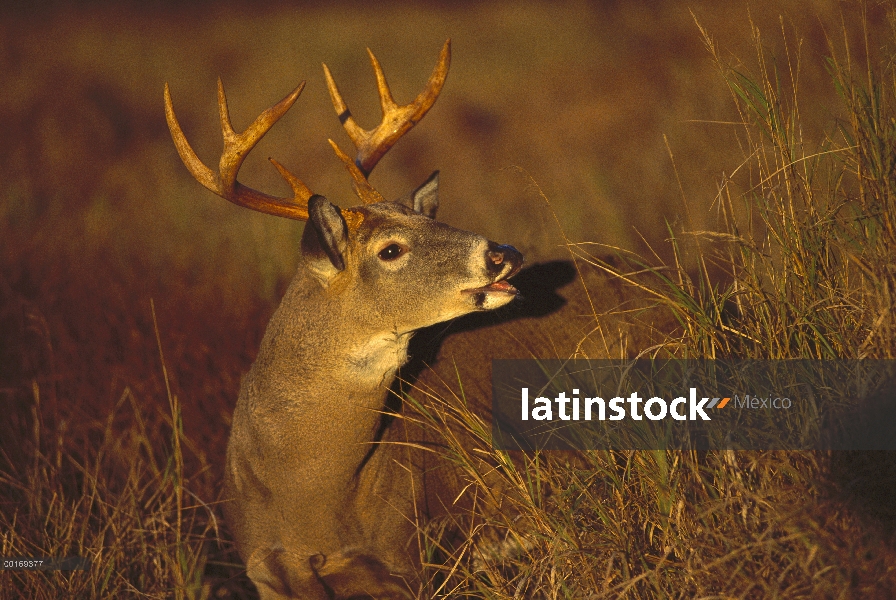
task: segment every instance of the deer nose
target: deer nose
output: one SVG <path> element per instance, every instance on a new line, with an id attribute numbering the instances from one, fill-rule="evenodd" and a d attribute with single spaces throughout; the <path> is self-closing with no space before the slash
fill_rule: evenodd
<path id="1" fill-rule="evenodd" d="M 489 272 L 494 275 L 496 279 L 506 279 L 512 276 L 518 272 L 522 265 L 524 260 L 522 254 L 512 246 L 508 245 L 499 245 L 490 241 L 486 253 L 486 267 Z"/>

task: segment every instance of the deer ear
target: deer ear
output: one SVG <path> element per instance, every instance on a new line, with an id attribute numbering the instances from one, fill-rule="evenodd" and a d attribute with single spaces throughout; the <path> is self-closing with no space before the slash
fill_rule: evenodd
<path id="1" fill-rule="evenodd" d="M 415 211 L 434 220 L 438 206 L 438 191 L 439 171 L 434 171 L 426 181 L 410 194 L 413 200 L 413 207 Z"/>
<path id="2" fill-rule="evenodd" d="M 328 262 L 322 270 L 336 270 L 332 274 L 341 271 L 345 268 L 344 255 L 347 244 L 347 227 L 339 208 L 330 203 L 327 199 L 319 195 L 312 195 L 308 202 L 309 221 L 302 238 L 302 250 L 304 254 L 313 260 L 324 261 Z"/>

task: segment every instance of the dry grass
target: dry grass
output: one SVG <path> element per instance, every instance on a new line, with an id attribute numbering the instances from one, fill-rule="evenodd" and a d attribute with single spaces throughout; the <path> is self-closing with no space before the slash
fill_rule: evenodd
<path id="1" fill-rule="evenodd" d="M 425 417 L 449 443 L 448 457 L 463 470 L 476 506 L 459 525 L 473 534 L 452 545 L 435 528 L 431 541 L 456 569 L 433 568 L 433 583 L 455 593 L 487 598 L 889 598 L 896 594 L 896 513 L 890 501 L 896 488 L 896 456 L 891 452 L 749 452 L 607 451 L 511 453 L 492 450 L 490 429 L 460 395 L 445 398 L 417 391 Z M 803 57 L 798 42 L 790 41 L 783 56 L 770 54 L 762 31 L 753 26 L 754 67 L 728 63 L 708 30 L 700 29 L 738 108 L 743 159 L 721 183 L 715 200 L 725 227 L 720 231 L 693 231 L 688 223 L 669 227 L 673 261 L 664 265 L 619 251 L 622 267 L 600 258 L 590 243 L 570 246 L 576 258 L 625 279 L 674 315 L 679 328 L 649 354 L 662 357 L 789 359 L 892 358 L 896 347 L 893 325 L 896 194 L 896 86 L 891 53 L 878 63 L 856 61 L 854 50 L 842 38 L 831 39 L 827 65 L 846 112 L 819 143 L 806 139 L 800 116 L 799 78 Z M 507 540 L 505 548 L 517 549 L 491 561 L 477 560 L 477 545 L 489 547 L 494 536 Z"/>
<path id="2" fill-rule="evenodd" d="M 268 190 L 279 184 L 263 157 L 277 156 L 320 191 L 348 189 L 324 142 L 337 130 L 318 72 L 322 59 L 329 63 L 363 124 L 376 112 L 362 46 L 376 49 L 401 99 L 426 77 L 442 39 L 451 35 L 456 53 L 446 93 L 426 123 L 399 145 L 376 178 L 386 194 L 399 195 L 439 166 L 445 185 L 444 221 L 517 245 L 535 261 L 572 253 L 620 276 L 649 267 L 655 278 L 636 280 L 680 325 L 660 351 L 672 356 L 893 358 L 894 101 L 889 3 L 871 7 L 863 26 L 861 4 L 757 3 L 747 30 L 747 9 L 692 3 L 710 54 L 685 7 L 674 3 L 606 7 L 505 3 L 450 8 L 400 3 L 383 8 L 272 6 L 258 12 L 231 3 L 160 12 L 95 4 L 83 10 L 64 6 L 0 18 L 0 63 L 5 73 L 0 115 L 9 139 L 0 148 L 0 443 L 0 555 L 81 555 L 95 560 L 90 572 L 0 572 L 0 597 L 252 597 L 215 515 L 232 401 L 277 298 L 295 265 L 298 228 L 206 200 L 177 161 L 161 115 L 161 84 L 169 80 L 179 115 L 202 157 L 213 156 L 219 143 L 214 124 L 214 77 L 225 77 L 237 127 L 304 77 L 310 83 L 294 112 L 246 164 L 246 180 Z M 893 458 L 890 454 L 599 452 L 513 456 L 491 451 L 487 427 L 456 398 L 428 398 L 433 426 L 447 437 L 466 431 L 448 458 L 465 467 L 481 518 L 459 522 L 475 529 L 466 539 L 440 535 L 454 524 L 431 524 L 432 589 L 445 597 L 895 598 Z M 563 247 L 545 225 L 551 213 L 510 165 L 520 165 L 541 184 L 573 246 Z M 493 539 L 498 531 L 522 552 L 512 561 L 479 560 L 470 541 Z M 510 490 L 501 511 L 490 505 L 495 463 Z M 604 244 L 636 250 L 650 260 L 620 251 L 623 267 L 602 260 Z"/>

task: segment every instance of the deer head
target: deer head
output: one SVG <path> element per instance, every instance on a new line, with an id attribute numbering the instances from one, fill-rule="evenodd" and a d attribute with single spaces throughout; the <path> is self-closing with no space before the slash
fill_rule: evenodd
<path id="1" fill-rule="evenodd" d="M 506 280 L 519 270 L 523 257 L 511 246 L 500 246 L 433 221 L 438 207 L 438 170 L 407 197 L 413 210 L 398 202 L 387 202 L 368 180 L 370 173 L 387 151 L 428 112 L 438 97 L 447 76 L 450 60 L 450 43 L 448 39 L 424 90 L 408 105 L 398 105 L 393 98 L 380 63 L 368 48 L 368 52 L 375 73 L 383 115 L 380 125 L 369 131 L 359 127 L 344 101 L 328 67 L 323 65 L 328 87 L 338 118 L 358 151 L 354 161 L 330 138 L 330 145 L 349 173 L 361 205 L 341 210 L 313 191 L 274 158 L 269 159 L 294 192 L 292 198 L 274 197 L 237 182 L 238 171 L 247 154 L 296 101 L 305 86 L 304 81 L 279 102 L 262 113 L 245 131 L 238 133 L 232 128 L 223 83 L 218 79 L 218 102 L 224 145 L 217 173 L 202 163 L 188 143 L 174 113 L 169 88 L 165 86 L 165 114 L 177 150 L 191 174 L 207 189 L 235 204 L 269 214 L 310 222 L 301 243 L 306 265 L 324 286 L 340 288 L 356 277 L 369 281 L 376 271 L 382 280 L 377 290 L 391 290 L 393 307 L 397 298 L 444 298 L 449 283 L 470 279 L 461 300 L 408 327 L 414 329 L 475 310 L 491 310 L 512 300 L 517 292 Z M 453 264 L 451 272 L 439 271 L 447 257 L 465 253 L 486 259 L 478 277 L 460 273 L 466 265 Z M 383 298 L 370 297 L 371 306 L 381 303 Z M 485 243 L 481 253 L 475 249 Z"/>

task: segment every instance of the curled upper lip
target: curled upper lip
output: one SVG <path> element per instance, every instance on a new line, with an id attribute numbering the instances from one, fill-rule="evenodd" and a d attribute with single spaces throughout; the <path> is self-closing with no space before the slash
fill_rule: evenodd
<path id="1" fill-rule="evenodd" d="M 500 275 L 495 281 L 495 283 L 502 280 L 511 278 L 517 274 L 521 270 L 523 262 L 518 262 L 517 264 L 513 265 L 511 271 L 506 275 Z"/>

